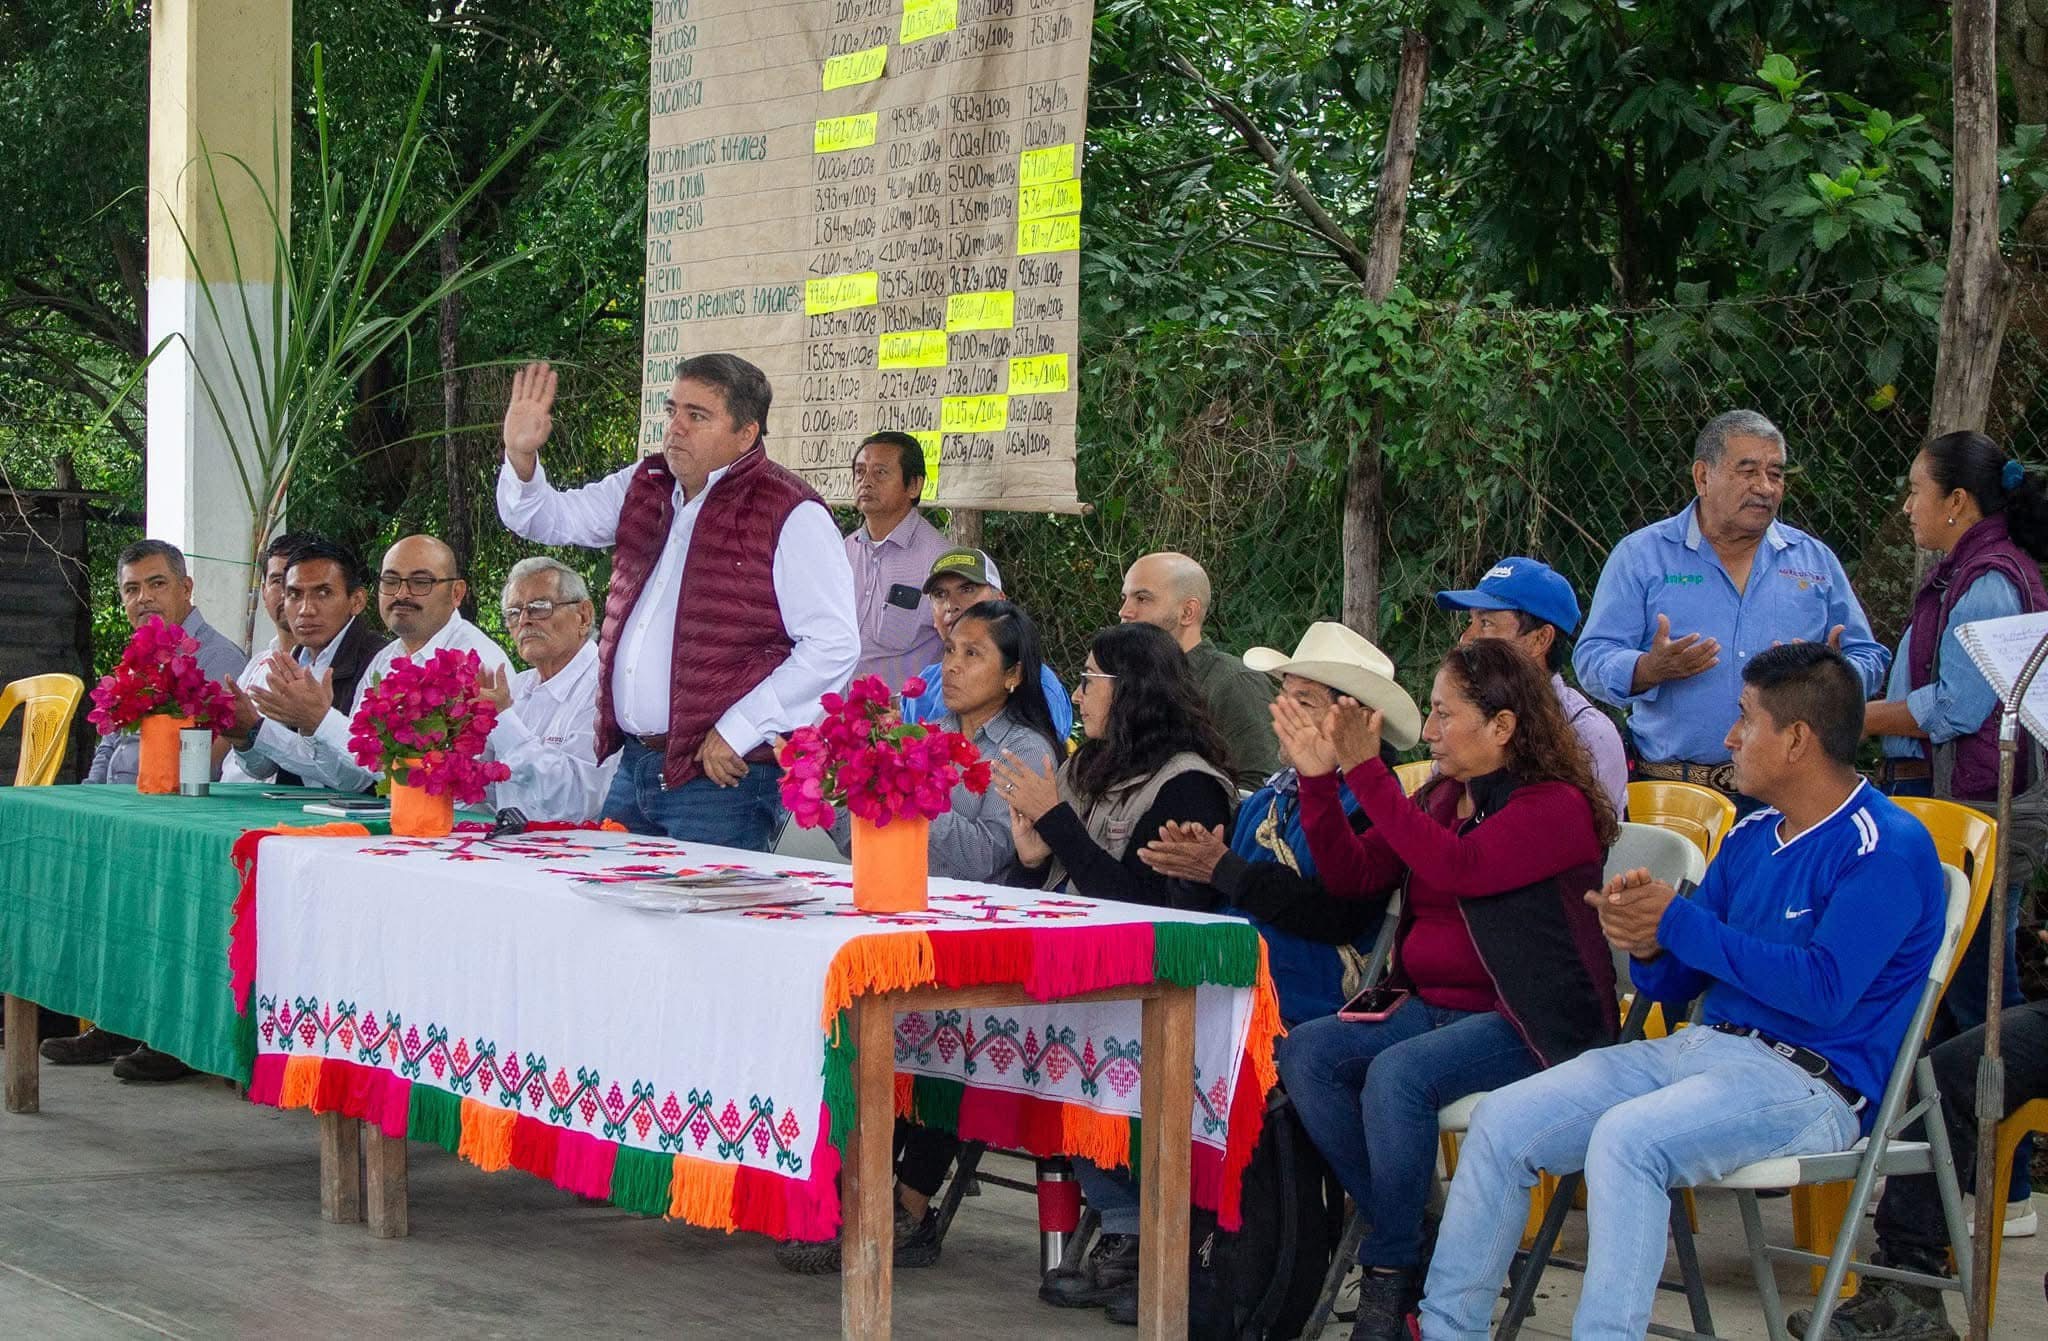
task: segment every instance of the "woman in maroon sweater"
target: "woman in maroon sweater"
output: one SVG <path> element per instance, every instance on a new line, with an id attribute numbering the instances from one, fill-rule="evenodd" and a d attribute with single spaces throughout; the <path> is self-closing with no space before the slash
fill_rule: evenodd
<path id="1" fill-rule="evenodd" d="M 1616 816 L 1544 673 L 1512 643 L 1481 639 L 1448 653 L 1438 670 L 1423 734 L 1437 765 L 1437 775 L 1411 800 L 1379 756 L 1379 716 L 1346 701 L 1320 722 L 1284 698 L 1273 707 L 1277 731 L 1300 771 L 1303 823 L 1323 881 L 1332 895 L 1382 901 L 1405 889 L 1390 983 L 1410 993 L 1385 1019 L 1366 1023 L 1327 1017 L 1301 1025 L 1281 1044 L 1281 1079 L 1308 1131 L 1372 1226 L 1358 1251 L 1366 1271 L 1353 1338 L 1405 1337 L 1404 1317 L 1420 1292 L 1425 1204 L 1434 1173 L 1438 1109 L 1468 1094 L 1498 1088 L 1614 1038 L 1616 1018 L 1612 961 L 1584 893 L 1599 886 L 1605 850 L 1617 834 Z M 1339 771 L 1372 825 L 1355 833 L 1339 798 Z"/>

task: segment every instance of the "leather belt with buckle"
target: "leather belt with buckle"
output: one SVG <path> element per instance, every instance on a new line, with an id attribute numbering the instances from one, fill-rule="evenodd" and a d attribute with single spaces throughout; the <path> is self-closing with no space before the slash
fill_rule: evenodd
<path id="1" fill-rule="evenodd" d="M 667 733 L 656 735 L 648 735 L 633 737 L 642 747 L 655 754 L 666 755 L 669 738 Z M 765 743 L 756 747 L 743 756 L 743 760 L 750 764 L 770 763 L 774 761 L 774 752 L 772 747 Z"/>
<path id="2" fill-rule="evenodd" d="M 1880 785 L 1887 785 L 1900 781 L 1931 779 L 1932 773 L 1931 763 L 1923 759 L 1888 759 L 1883 760 L 1878 771 Z"/>
<path id="3" fill-rule="evenodd" d="M 1732 763 L 1703 764 L 1680 761 L 1661 762 L 1638 761 L 1635 768 L 1636 775 L 1641 778 L 1687 782 L 1710 787 L 1732 796 L 1737 794 Z"/>
<path id="4" fill-rule="evenodd" d="M 1735 1036 L 1753 1038 L 1794 1064 L 1810 1076 L 1825 1083 L 1843 1099 L 1852 1113 L 1860 1113 L 1867 1103 L 1866 1097 L 1839 1079 L 1827 1059 L 1812 1050 L 1775 1039 L 1760 1030 L 1723 1021 L 1710 1026 L 1714 1031 Z"/>

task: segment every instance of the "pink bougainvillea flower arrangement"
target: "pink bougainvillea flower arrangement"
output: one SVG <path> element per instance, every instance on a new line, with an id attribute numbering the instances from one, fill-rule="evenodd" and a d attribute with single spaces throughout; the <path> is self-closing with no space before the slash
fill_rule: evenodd
<path id="1" fill-rule="evenodd" d="M 103 736 L 128 729 L 147 716 L 161 714 L 189 719 L 197 726 L 221 732 L 233 728 L 233 700 L 223 684 L 210 680 L 197 664 L 198 641 L 178 625 L 169 624 L 161 616 L 151 615 L 135 630 L 113 672 L 102 678 L 90 693 L 94 706 L 87 718 Z"/>
<path id="2" fill-rule="evenodd" d="M 780 783 L 781 799 L 799 826 L 824 829 L 835 822 L 839 805 L 881 828 L 896 818 L 935 818 L 950 809 L 952 788 L 961 783 L 977 795 L 988 790 L 991 767 L 967 737 L 924 724 L 903 724 L 895 701 L 880 676 L 856 679 L 845 695 L 827 693 L 820 701 L 826 713 L 818 725 L 791 732 L 777 756 L 785 772 Z M 914 676 L 902 686 L 905 697 L 922 696 L 927 685 Z"/>
<path id="3" fill-rule="evenodd" d="M 481 758 L 498 715 L 494 702 L 478 693 L 480 662 L 475 652 L 443 649 L 421 664 L 401 656 L 366 693 L 352 721 L 349 748 L 358 765 L 382 773 L 377 791 L 387 795 L 392 782 L 419 787 L 432 796 L 448 795 L 461 805 L 482 802 L 488 784 L 510 778 L 508 766 Z"/>

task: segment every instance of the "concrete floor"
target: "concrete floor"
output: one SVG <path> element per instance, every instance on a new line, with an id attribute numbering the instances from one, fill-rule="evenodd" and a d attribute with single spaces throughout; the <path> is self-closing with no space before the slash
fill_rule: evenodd
<path id="1" fill-rule="evenodd" d="M 318 1220 L 314 1119 L 252 1107 L 211 1081 L 144 1089 L 115 1083 L 107 1070 L 44 1067 L 41 1115 L 0 1115 L 0 1338 L 72 1339 L 312 1336 L 339 1338 L 632 1336 L 824 1337 L 838 1330 L 838 1280 L 796 1278 L 777 1269 L 765 1240 L 694 1230 L 590 1205 L 520 1173 L 484 1174 L 433 1147 L 412 1146 L 412 1238 L 393 1242 Z M 1054 1311 L 1035 1301 L 1035 1205 L 1029 1197 L 992 1187 L 963 1207 L 938 1268 L 898 1274 L 895 1327 L 905 1338 L 1126 1337 L 1097 1314 Z M 1701 1250 L 1723 1336 L 1761 1337 L 1733 1204 L 1705 1201 Z M 2042 1290 L 2048 1238 L 2011 1244 L 1998 1337 L 2048 1337 Z M 1578 1277 L 1554 1271 L 1526 1336 L 1566 1337 Z M 1780 1273 L 1789 1299 L 1804 1289 L 1802 1271 Z M 1683 1321 L 1682 1301 L 1660 1303 L 1660 1320 Z M 1766 1215 L 1781 1230 L 1789 1217 L 1783 1201 L 1768 1204 Z M 1562 1251 L 1580 1249 L 1576 1217 Z"/>

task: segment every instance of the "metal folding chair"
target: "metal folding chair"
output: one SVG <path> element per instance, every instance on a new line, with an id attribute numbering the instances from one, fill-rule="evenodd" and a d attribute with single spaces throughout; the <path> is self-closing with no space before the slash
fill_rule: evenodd
<path id="1" fill-rule="evenodd" d="M 1905 1034 L 1877 1114 L 1873 1135 L 1844 1152 L 1769 1160 L 1746 1166 L 1703 1186 L 1736 1192 L 1756 1282 L 1772 1341 L 1791 1341 L 1772 1266 L 1774 1260 L 1826 1267 L 1808 1335 L 1824 1335 L 1849 1266 L 1862 1213 L 1878 1176 L 1934 1173 L 1952 1241 L 1967 1242 L 1967 1229 L 1931 1067 L 1920 1047 L 1972 909 L 1970 881 L 1956 867 L 1944 866 L 1947 896 L 1943 941 L 1930 967 L 1913 1019 Z M 1848 1206 L 1829 1255 L 1769 1244 L 1764 1237 L 1757 1192 L 1852 1180 Z M 1518 1334 L 1571 1200 L 1561 1190 L 1538 1236 L 1514 1276 L 1508 1307 L 1495 1337 L 1508 1341 Z M 1650 1333 L 1693 1341 L 1710 1341 L 1713 1335 L 1697 1260 L 1677 1206 L 1680 1190 L 1674 1190 L 1673 1231 L 1682 1280 L 1678 1287 L 1692 1302 L 1693 1330 L 1651 1324 Z M 1967 1254 L 1963 1254 L 1960 1281 L 1858 1262 L 1854 1266 L 1873 1275 L 1952 1290 L 1968 1291 Z M 1901 1141 L 1897 1135 L 1923 1114 L 1929 1116 L 1925 1141 Z M 1917 1089 L 1919 1097 L 1908 1105 L 1909 1094 Z"/>
<path id="2" fill-rule="evenodd" d="M 1772 1261 L 1781 1260 L 1826 1267 L 1808 1334 L 1821 1337 L 1839 1302 L 1840 1288 L 1852 1262 L 1857 1230 L 1879 1176 L 1933 1174 L 1952 1244 L 1966 1245 L 1969 1236 L 1931 1062 L 1922 1054 L 1922 1043 L 1960 943 L 1970 907 L 1971 882 L 1954 866 L 1944 866 L 1948 889 L 1943 940 L 1928 971 L 1912 1021 L 1903 1037 L 1870 1136 L 1843 1152 L 1760 1161 L 1705 1186 L 1736 1192 L 1753 1269 L 1772 1341 L 1789 1341 L 1785 1312 L 1777 1290 Z M 1767 1243 L 1758 1207 L 1757 1191 L 1846 1181 L 1853 1182 L 1848 1207 L 1828 1256 Z M 1967 1293 L 1969 1289 L 1969 1253 L 1957 1252 L 1958 1278 L 1949 1278 L 1859 1262 L 1853 1264 L 1867 1275 Z M 1900 1132 L 1923 1116 L 1924 1141 L 1901 1141 Z"/>

